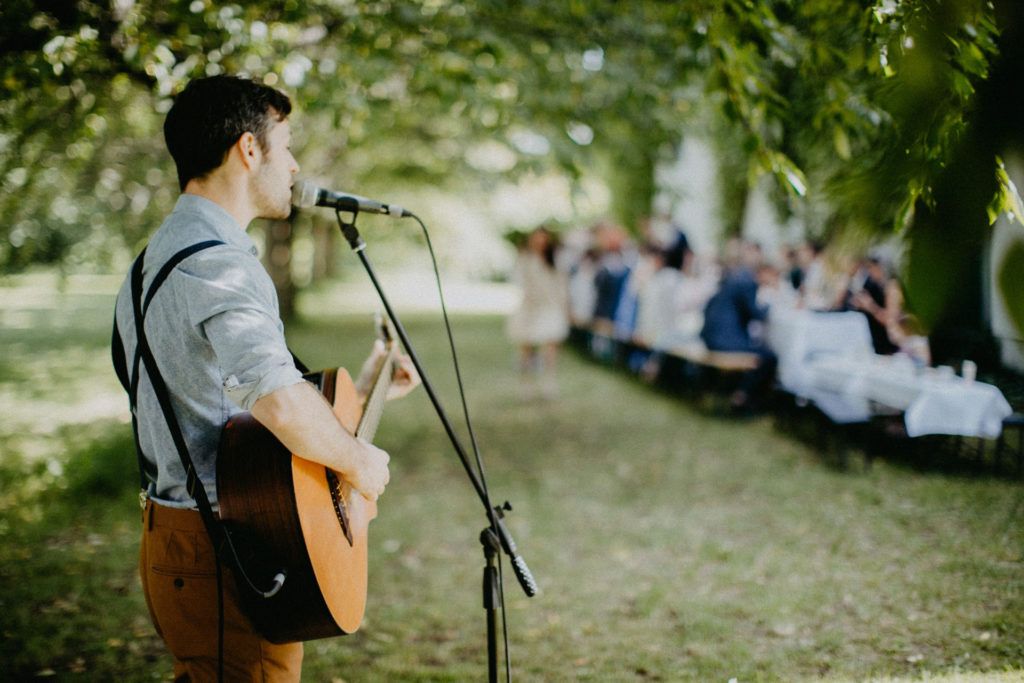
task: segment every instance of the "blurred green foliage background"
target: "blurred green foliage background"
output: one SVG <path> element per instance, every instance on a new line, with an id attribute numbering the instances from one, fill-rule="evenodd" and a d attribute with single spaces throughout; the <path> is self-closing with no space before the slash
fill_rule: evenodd
<path id="1" fill-rule="evenodd" d="M 926 327 L 981 324 L 982 256 L 995 217 L 1020 205 L 1000 158 L 1019 153 L 1024 9 L 1015 0 L 802 0 L 688 0 L 683 2 L 579 0 L 558 3 L 492 0 L 266 1 L 227 5 L 204 0 L 6 1 L 0 13 L 0 272 L 15 272 L 37 264 L 56 264 L 67 271 L 120 269 L 169 209 L 177 195 L 171 163 L 164 151 L 159 127 L 173 95 L 191 77 L 228 72 L 246 74 L 287 90 L 299 107 L 296 155 L 307 172 L 405 203 L 422 190 L 482 193 L 524 177 L 555 173 L 569 184 L 576 222 L 607 212 L 631 228 L 651 210 L 656 164 L 672 159 L 688 134 L 714 141 L 721 168 L 720 235 L 736 234 L 748 192 L 765 173 L 776 179 L 774 198 L 782 214 L 810 215 L 809 236 L 831 239 L 851 234 L 895 236 L 907 247 L 904 270 L 908 301 Z M 1024 269 L 1020 250 L 1011 250 L 1001 269 Z M 608 188 L 608 202 L 594 201 L 588 181 Z M 1024 327 L 1022 304 L 1009 296 L 1010 314 Z M 498 219 L 491 231 L 515 229 Z"/>

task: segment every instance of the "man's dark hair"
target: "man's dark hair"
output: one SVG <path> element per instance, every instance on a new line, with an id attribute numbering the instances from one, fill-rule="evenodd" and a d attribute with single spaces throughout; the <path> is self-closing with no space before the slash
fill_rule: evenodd
<path id="1" fill-rule="evenodd" d="M 164 125 L 164 135 L 168 149 L 176 164 L 181 191 L 191 179 L 204 177 L 223 163 L 229 150 L 245 132 L 252 132 L 263 151 L 267 151 L 267 133 L 273 120 L 282 121 L 291 111 L 291 102 L 284 93 L 252 80 L 231 76 L 215 76 L 192 80 L 177 97 L 166 118 Z"/>

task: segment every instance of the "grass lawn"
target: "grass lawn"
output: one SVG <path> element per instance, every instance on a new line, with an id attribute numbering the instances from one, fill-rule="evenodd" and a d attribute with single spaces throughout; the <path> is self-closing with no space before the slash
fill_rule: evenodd
<path id="1" fill-rule="evenodd" d="M 869 471 L 840 471 L 830 458 L 778 428 L 771 416 L 742 422 L 718 417 L 565 350 L 562 356 L 559 399 L 522 402 L 500 317 L 468 314 L 453 320 L 471 413 L 493 500 L 513 504 L 506 521 L 542 589 L 537 597 L 525 598 L 506 563 L 506 611 L 514 680 L 589 680 L 986 682 L 1024 680 L 1024 492 L 1020 482 L 880 457 Z M 0 680 L 161 680 L 170 674 L 170 661 L 148 622 L 137 578 L 137 478 L 125 402 L 108 363 L 110 283 L 82 280 L 60 295 L 28 277 L 0 289 Z M 485 620 L 481 600 L 483 510 L 421 389 L 387 410 L 376 441 L 392 454 L 392 480 L 373 525 L 369 609 L 362 630 L 350 637 L 306 644 L 306 681 L 472 681 L 486 679 Z M 289 331 L 293 348 L 311 367 L 358 363 L 373 338 L 369 316 L 308 317 Z M 442 325 L 436 316 L 408 315 L 405 324 L 468 447 Z"/>

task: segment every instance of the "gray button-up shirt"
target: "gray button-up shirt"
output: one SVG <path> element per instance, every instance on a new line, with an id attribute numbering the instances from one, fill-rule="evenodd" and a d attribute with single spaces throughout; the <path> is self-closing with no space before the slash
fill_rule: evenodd
<path id="1" fill-rule="evenodd" d="M 271 279 L 257 257 L 256 247 L 243 228 L 220 205 L 196 195 L 182 194 L 173 211 L 152 238 L 144 256 L 143 299 L 155 274 L 180 249 L 211 239 L 225 242 L 185 258 L 164 281 L 146 312 L 145 327 L 148 341 L 172 399 L 172 404 L 196 468 L 213 506 L 217 508 L 216 457 L 223 424 L 234 414 L 249 409 L 260 398 L 277 389 L 303 381 L 286 345 L 276 292 Z M 148 490 L 151 499 L 172 507 L 196 507 L 186 490 L 184 469 L 143 364 L 138 392 L 137 411 L 140 445 L 157 477 Z M 116 318 L 130 369 L 135 352 L 136 336 L 129 274 L 117 297 Z"/>

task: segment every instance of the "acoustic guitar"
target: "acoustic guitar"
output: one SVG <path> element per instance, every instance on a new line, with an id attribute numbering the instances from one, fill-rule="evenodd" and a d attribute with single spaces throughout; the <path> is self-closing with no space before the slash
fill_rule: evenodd
<path id="1" fill-rule="evenodd" d="M 269 586 L 273 577 L 283 566 L 288 574 L 280 591 L 271 598 L 263 598 L 236 577 L 245 610 L 259 632 L 273 643 L 303 641 L 353 633 L 362 623 L 366 603 L 368 524 L 377 515 L 377 504 L 363 497 L 332 470 L 291 453 L 248 412 L 232 417 L 223 430 L 218 459 L 217 486 L 221 518 L 240 547 L 241 564 L 257 586 Z M 346 429 L 370 442 L 378 425 L 396 361 L 397 345 L 387 339 L 388 350 L 378 365 L 366 402 L 360 403 L 355 385 L 344 367 L 305 375 L 321 391 Z"/>

